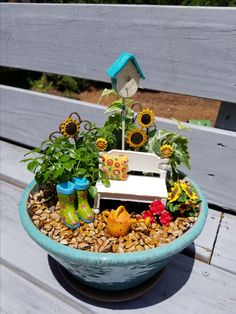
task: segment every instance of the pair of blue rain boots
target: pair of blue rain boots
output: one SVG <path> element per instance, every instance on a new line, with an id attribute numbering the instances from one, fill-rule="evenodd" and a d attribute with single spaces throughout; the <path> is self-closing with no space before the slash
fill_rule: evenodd
<path id="1" fill-rule="evenodd" d="M 71 229 L 77 229 L 80 225 L 79 219 L 80 219 L 88 223 L 94 222 L 94 213 L 88 203 L 87 196 L 87 190 L 90 184 L 88 179 L 84 178 L 75 178 L 71 181 L 57 184 L 56 187 L 59 202 L 61 219 L 66 226 Z M 77 206 L 76 203 L 76 198 L 77 200 Z"/>

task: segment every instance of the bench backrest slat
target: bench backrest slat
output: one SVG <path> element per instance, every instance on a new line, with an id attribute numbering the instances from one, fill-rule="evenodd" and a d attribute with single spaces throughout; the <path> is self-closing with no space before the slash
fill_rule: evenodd
<path id="1" fill-rule="evenodd" d="M 159 175 L 161 179 L 165 179 L 166 177 L 166 172 L 167 168 L 164 167 L 167 165 L 168 160 L 165 160 L 160 158 L 156 155 L 151 153 L 146 153 L 133 151 L 125 150 L 127 151 L 117 150 L 112 150 L 108 153 L 113 154 L 120 154 L 125 153 L 128 157 L 128 167 L 129 171 L 141 172 L 148 173 L 159 174 Z"/>
<path id="2" fill-rule="evenodd" d="M 174 92 L 234 102 L 236 98 L 236 65 L 235 61 L 236 49 L 236 8 L 210 8 L 125 5 L 98 5 L 24 4 L 0 4 L 1 34 L 1 64 L 7 66 L 48 72 L 65 74 L 94 80 L 109 81 L 105 73 L 106 69 L 111 65 L 122 51 L 127 51 L 135 54 L 147 79 L 142 82 L 143 87 L 151 89 Z"/>
<path id="3" fill-rule="evenodd" d="M 52 132 L 58 130 L 59 123 L 65 119 L 69 113 L 75 111 L 80 113 L 82 119 L 87 119 L 95 122 L 100 127 L 105 121 L 104 107 L 70 99 L 9 87 L 1 86 L 0 90 L 2 106 L 0 118 L 1 130 L 2 136 L 8 139 L 32 146 L 37 146 Z M 191 125 L 192 132 L 180 131 L 179 132 L 190 139 L 191 167 L 191 171 L 183 170 L 198 182 L 205 192 L 209 202 L 230 208 L 235 208 L 236 200 L 235 188 L 236 176 L 236 164 L 235 160 L 236 152 L 236 132 Z M 158 128 L 173 131 L 178 131 L 176 125 L 173 121 L 167 119 L 157 118 Z"/>

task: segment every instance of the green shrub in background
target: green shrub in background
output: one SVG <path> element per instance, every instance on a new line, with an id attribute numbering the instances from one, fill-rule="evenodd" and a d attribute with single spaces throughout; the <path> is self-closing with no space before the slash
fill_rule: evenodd
<path id="1" fill-rule="evenodd" d="M 73 77 L 69 76 L 54 74 L 50 74 L 38 72 L 17 69 L 5 67 L 0 67 L 0 84 L 12 86 L 27 89 L 31 89 L 37 91 L 43 92 L 47 92 L 51 89 L 57 90 L 63 93 L 64 96 L 73 97 L 73 93 L 81 92 L 85 90 L 91 86 L 92 82 L 88 80 Z"/>
<path id="2" fill-rule="evenodd" d="M 91 83 L 87 80 L 73 77 L 69 76 L 54 74 L 49 74 L 43 73 L 41 77 L 37 80 L 30 80 L 30 85 L 31 89 L 43 92 L 47 92 L 51 89 L 55 89 L 65 94 L 65 96 L 73 96 L 73 93 L 76 93 L 81 92 L 85 90 L 90 87 Z"/>
<path id="3" fill-rule="evenodd" d="M 176 5 L 197 6 L 226 6 L 224 7 L 231 6 L 236 6 L 236 0 L 125 0 L 72 0 L 31 0 L 33 1 L 28 1 L 26 2 L 43 3 L 81 3 L 102 4 L 132 4 L 161 5 Z M 18 2 L 24 2 L 22 0 Z"/>
<path id="4" fill-rule="evenodd" d="M 39 79 L 42 74 L 42 73 L 25 70 L 16 69 L 7 67 L 0 67 L 0 84 L 8 85 L 16 87 L 29 89 L 31 86 L 32 82 Z"/>
<path id="5" fill-rule="evenodd" d="M 236 0 L 183 0 L 182 2 L 181 0 L 181 5 L 188 6 L 219 6 L 223 7 L 232 6 L 236 6 Z"/>

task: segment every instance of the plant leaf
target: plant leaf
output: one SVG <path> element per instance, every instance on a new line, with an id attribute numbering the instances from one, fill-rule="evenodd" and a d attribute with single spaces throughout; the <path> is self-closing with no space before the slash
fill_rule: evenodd
<path id="1" fill-rule="evenodd" d="M 66 162 L 70 160 L 71 159 L 70 155 L 63 155 L 60 159 L 61 162 Z"/>
<path id="2" fill-rule="evenodd" d="M 61 167 L 57 168 L 57 169 L 54 174 L 53 177 L 55 179 L 62 175 L 62 174 L 64 170 L 62 167 Z"/>
<path id="3" fill-rule="evenodd" d="M 97 190 L 96 186 L 90 185 L 88 190 L 92 198 L 95 198 L 97 194 Z"/>
<path id="4" fill-rule="evenodd" d="M 98 101 L 97 100 L 97 104 L 99 104 L 102 98 L 110 95 L 117 95 L 116 91 L 113 89 L 107 89 L 105 88 L 102 93 Z"/>
<path id="5" fill-rule="evenodd" d="M 35 172 L 33 171 L 37 168 L 38 164 L 37 160 L 35 160 L 31 161 L 27 166 L 27 169 L 32 172 Z"/>

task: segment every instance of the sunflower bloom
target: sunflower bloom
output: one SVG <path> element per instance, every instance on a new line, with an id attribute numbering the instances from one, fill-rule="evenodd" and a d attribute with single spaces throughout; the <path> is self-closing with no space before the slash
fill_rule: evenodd
<path id="1" fill-rule="evenodd" d="M 130 147 L 137 148 L 139 148 L 143 146 L 147 141 L 147 137 L 146 132 L 141 129 L 137 128 L 131 131 L 127 134 L 127 138 L 126 142 L 128 143 Z"/>
<path id="2" fill-rule="evenodd" d="M 69 117 L 71 118 L 68 118 L 60 124 L 60 125 L 59 129 L 63 136 L 70 138 L 70 137 L 74 138 L 78 134 L 80 129 L 80 125 L 78 121 L 76 119 Z"/>
<path id="3" fill-rule="evenodd" d="M 107 147 L 107 143 L 108 144 L 106 139 L 102 138 L 98 138 L 96 141 L 96 148 L 100 151 L 105 151 Z"/>
<path id="4" fill-rule="evenodd" d="M 177 200 L 180 197 L 181 193 L 181 189 L 179 183 L 175 182 L 174 181 L 174 185 L 175 186 L 171 187 L 171 191 L 168 194 L 168 200 L 169 202 L 173 202 Z"/>
<path id="5" fill-rule="evenodd" d="M 153 124 L 154 122 L 154 114 L 152 110 L 148 109 L 144 109 L 138 113 L 137 120 L 140 126 L 147 128 Z"/>
<path id="6" fill-rule="evenodd" d="M 194 201 L 198 200 L 198 197 L 194 191 L 193 192 L 190 186 L 187 182 L 181 182 L 181 184 L 180 184 L 182 189 L 192 201 Z"/>
<path id="7" fill-rule="evenodd" d="M 171 145 L 167 144 L 163 144 L 165 145 L 162 145 L 160 149 L 161 157 L 163 158 L 167 158 L 171 157 L 173 153 L 173 149 Z"/>

